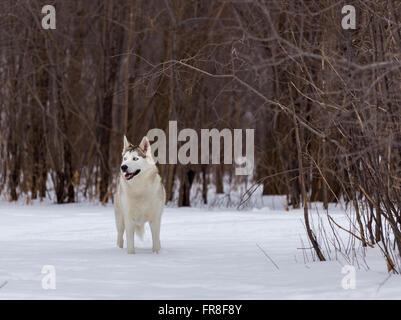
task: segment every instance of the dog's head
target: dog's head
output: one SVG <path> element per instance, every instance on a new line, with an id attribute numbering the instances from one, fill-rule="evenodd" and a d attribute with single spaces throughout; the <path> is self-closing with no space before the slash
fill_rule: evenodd
<path id="1" fill-rule="evenodd" d="M 123 158 L 120 169 L 124 178 L 128 181 L 133 179 L 147 170 L 155 167 L 155 163 L 153 158 L 151 154 L 151 149 L 149 141 L 147 137 L 143 137 L 141 142 L 137 147 L 128 142 L 126 136 L 124 136 L 124 145 L 122 154 Z"/>

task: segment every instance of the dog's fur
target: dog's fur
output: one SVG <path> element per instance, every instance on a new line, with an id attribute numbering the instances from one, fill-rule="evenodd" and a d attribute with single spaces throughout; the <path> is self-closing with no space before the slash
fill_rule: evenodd
<path id="1" fill-rule="evenodd" d="M 123 239 L 124 231 L 126 231 L 126 237 L 128 253 L 131 254 L 135 253 L 134 244 L 134 235 L 135 231 L 142 238 L 145 223 L 149 222 L 152 235 L 153 246 L 152 251 L 158 253 L 160 249 L 160 234 L 161 216 L 165 201 L 165 191 L 154 160 L 151 154 L 150 144 L 146 136 L 142 140 L 139 146 L 134 146 L 128 142 L 127 138 L 124 135 L 123 160 L 120 169 L 120 174 L 115 195 L 115 217 L 118 234 L 117 243 L 118 247 L 123 248 Z M 141 172 L 137 173 L 138 169 Z"/>

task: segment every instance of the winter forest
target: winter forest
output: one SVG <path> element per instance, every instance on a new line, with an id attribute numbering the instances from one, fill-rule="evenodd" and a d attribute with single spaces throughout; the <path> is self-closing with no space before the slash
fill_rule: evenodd
<path id="1" fill-rule="evenodd" d="M 166 202 L 174 221 L 181 221 L 177 212 L 187 212 L 185 220 L 197 209 L 228 212 L 250 212 L 259 220 L 260 199 L 279 199 L 281 213 L 274 213 L 278 218 L 295 216 L 301 223 L 292 249 L 309 261 L 334 261 L 339 255 L 349 264 L 364 263 L 366 251 L 377 250 L 386 272 L 396 278 L 401 270 L 401 2 L 397 0 L 298 0 L 201 0 L 98 0 L 92 1 L 30 0 L 1 0 L 0 5 L 0 194 L 3 213 L 19 203 L 19 211 L 33 212 L 44 203 L 50 203 L 54 211 L 66 209 L 65 204 L 94 203 L 112 215 L 113 198 L 120 168 L 124 134 L 136 145 L 151 128 L 159 128 L 169 133 L 169 121 L 177 121 L 178 129 L 191 128 L 198 132 L 202 129 L 254 129 L 254 168 L 251 176 L 236 175 L 232 164 L 157 164 L 166 192 Z M 42 8 L 52 4 L 56 10 L 56 27 L 47 30 L 42 27 Z M 352 5 L 356 11 L 355 27 L 344 28 L 342 7 Z M 257 263 L 269 266 L 269 262 L 251 241 L 261 260 Z M 401 298 L 401 292 L 394 289 L 391 298 Z M 201 221 L 203 213 L 195 211 L 194 216 Z M 0 298 L 12 284 L 0 289 Z M 221 138 L 221 159 L 226 141 Z M 110 230 L 114 228 L 114 221 L 110 219 Z M 298 234 L 303 237 L 302 246 Z"/>

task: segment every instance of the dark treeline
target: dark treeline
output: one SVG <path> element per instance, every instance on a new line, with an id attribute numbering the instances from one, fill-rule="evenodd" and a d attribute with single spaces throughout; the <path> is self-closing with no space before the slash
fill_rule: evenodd
<path id="1" fill-rule="evenodd" d="M 366 247 L 380 242 L 390 270 L 395 268 L 394 252 L 401 252 L 400 178 L 401 156 L 400 136 L 401 116 L 401 2 L 397 0 L 301 1 L 286 0 L 216 1 L 164 0 L 76 1 L 1 0 L 0 8 L 0 192 L 14 202 L 22 194 L 30 199 L 45 198 L 53 191 L 58 203 L 77 201 L 78 189 L 86 198 L 98 198 L 103 204 L 111 199 L 119 166 L 123 133 L 136 144 L 150 128 L 160 128 L 168 132 L 168 120 L 177 120 L 179 128 L 244 128 L 255 128 L 255 182 L 262 184 L 264 194 L 287 195 L 288 205 L 297 208 L 304 204 L 308 236 L 320 259 L 325 260 L 315 235 L 309 227 L 306 203 L 310 201 L 333 202 L 344 201 L 355 209 L 355 237 Z M 189 205 L 189 194 L 193 180 L 201 181 L 203 201 L 207 202 L 207 190 L 212 184 L 218 193 L 223 193 L 223 176 L 236 178 L 231 165 L 167 165 L 159 165 L 169 200 L 173 200 L 174 186 L 178 188 L 178 205 Z M 357 7 L 357 29 L 343 31 L 341 9 L 346 3 Z M 41 7 L 47 4 L 55 5 L 57 15 L 57 30 L 43 30 Z"/>

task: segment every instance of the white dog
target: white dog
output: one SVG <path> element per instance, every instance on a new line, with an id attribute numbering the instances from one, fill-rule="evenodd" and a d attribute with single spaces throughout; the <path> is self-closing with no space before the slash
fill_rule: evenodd
<path id="1" fill-rule="evenodd" d="M 165 191 L 154 160 L 151 154 L 150 144 L 146 136 L 142 140 L 139 146 L 134 146 L 128 142 L 127 138 L 124 135 L 123 160 L 120 169 L 120 174 L 115 195 L 115 215 L 118 234 L 117 245 L 123 249 L 123 235 L 126 230 L 127 249 L 129 254 L 135 253 L 134 244 L 134 236 L 135 230 L 140 237 L 143 235 L 145 222 L 149 222 L 152 234 L 153 247 L 152 251 L 158 253 L 160 249 L 160 234 L 161 216 L 165 201 Z"/>

